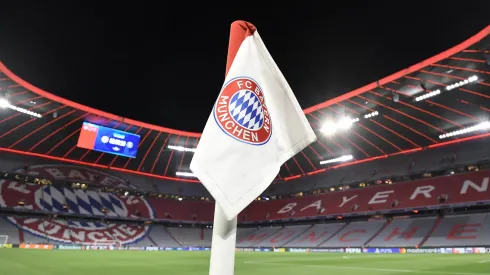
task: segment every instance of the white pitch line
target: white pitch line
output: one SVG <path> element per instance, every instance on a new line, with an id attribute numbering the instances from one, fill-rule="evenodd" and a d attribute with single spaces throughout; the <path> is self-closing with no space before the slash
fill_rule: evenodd
<path id="1" fill-rule="evenodd" d="M 326 268 L 349 269 L 357 270 L 374 271 L 380 271 L 406 273 L 420 273 L 433 274 L 456 275 L 490 275 L 487 273 L 468 273 L 452 272 L 434 271 L 414 270 L 392 269 L 376 268 L 354 267 L 348 266 L 326 265 L 305 265 L 301 264 L 297 266 L 315 267 Z M 286 265 L 281 263 L 265 262 L 243 262 L 249 264 L 261 264 L 280 265 Z M 292 264 L 285 264 L 290 265 Z"/>
<path id="2" fill-rule="evenodd" d="M 481 260 L 483 261 L 479 261 L 479 263 L 485 263 L 490 262 L 490 260 Z"/>
<path id="3" fill-rule="evenodd" d="M 309 258 L 295 259 L 294 261 L 298 262 L 305 261 L 309 262 L 316 261 L 331 261 L 344 260 L 366 258 L 376 257 L 378 256 L 373 254 L 371 255 L 362 255 L 362 257 L 359 254 L 359 257 L 353 256 L 334 256 L 330 257 L 314 258 Z M 247 261 L 243 263 L 250 264 L 279 264 L 283 262 L 287 262 L 286 263 L 291 261 L 291 259 L 287 258 L 279 259 L 275 259 L 274 262 L 266 261 Z"/>

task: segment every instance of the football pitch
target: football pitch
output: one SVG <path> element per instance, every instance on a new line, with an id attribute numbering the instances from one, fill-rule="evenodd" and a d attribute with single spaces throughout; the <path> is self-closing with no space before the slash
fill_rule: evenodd
<path id="1" fill-rule="evenodd" d="M 428 275 L 432 274 L 449 275 L 490 275 L 490 254 L 463 254 L 457 255 L 423 254 L 350 254 L 308 253 L 295 253 L 239 252 L 236 256 L 235 275 L 280 275 L 333 274 L 338 275 L 413 274 Z M 83 251 L 49 250 L 0 249 L 0 275 L 103 275 L 176 274 L 189 275 L 208 274 L 210 252 L 160 251 Z"/>

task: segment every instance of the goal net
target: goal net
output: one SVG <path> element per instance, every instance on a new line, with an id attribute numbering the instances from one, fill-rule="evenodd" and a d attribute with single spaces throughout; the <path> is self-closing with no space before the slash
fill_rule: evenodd
<path id="1" fill-rule="evenodd" d="M 120 245 L 120 243 L 116 241 L 100 240 L 96 240 L 91 247 L 91 249 L 98 250 L 114 250 L 119 249 Z"/>
<path id="2" fill-rule="evenodd" d="M 8 240 L 8 235 L 0 235 L 0 248 L 7 244 Z"/>

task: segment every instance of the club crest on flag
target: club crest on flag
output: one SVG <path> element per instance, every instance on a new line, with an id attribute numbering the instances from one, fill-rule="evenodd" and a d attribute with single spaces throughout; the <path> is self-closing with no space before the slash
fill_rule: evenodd
<path id="1" fill-rule="evenodd" d="M 238 77 L 230 80 L 224 86 L 213 109 L 213 114 L 218 127 L 229 136 L 239 141 L 253 145 L 264 145 L 269 141 L 272 134 L 272 126 L 269 112 L 267 108 L 262 90 L 259 85 L 254 79 L 247 77 Z"/>

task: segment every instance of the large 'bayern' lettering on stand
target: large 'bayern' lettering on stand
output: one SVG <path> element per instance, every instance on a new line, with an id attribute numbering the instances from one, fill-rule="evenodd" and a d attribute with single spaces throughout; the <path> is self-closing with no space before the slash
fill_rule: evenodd
<path id="1" fill-rule="evenodd" d="M 329 193 L 324 195 L 282 200 L 282 201 L 254 202 L 248 211 L 256 211 L 254 207 L 265 209 L 269 206 L 274 208 L 270 214 L 269 220 L 292 217 L 319 216 L 329 214 L 342 214 L 356 212 L 366 212 L 395 209 L 407 209 L 411 208 L 436 205 L 462 203 L 478 201 L 490 201 L 489 179 L 490 171 L 482 171 L 473 173 L 457 175 L 389 185 L 381 185 L 374 187 L 358 189 L 341 192 Z M 443 195 L 447 195 L 447 202 L 441 203 L 437 198 Z"/>

